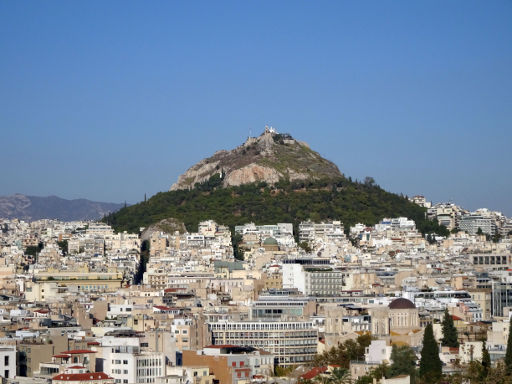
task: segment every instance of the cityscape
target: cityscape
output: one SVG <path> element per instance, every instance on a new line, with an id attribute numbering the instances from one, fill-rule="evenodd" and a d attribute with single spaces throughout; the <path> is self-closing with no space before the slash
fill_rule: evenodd
<path id="1" fill-rule="evenodd" d="M 512 10 L 510 2 L 498 0 L 485 4 L 471 1 L 399 3 L 390 1 L 234 2 L 37 1 L 0 2 L 0 85 L 0 124 L 2 131 L 0 165 L 0 384 L 512 384 L 512 193 L 511 150 Z"/>

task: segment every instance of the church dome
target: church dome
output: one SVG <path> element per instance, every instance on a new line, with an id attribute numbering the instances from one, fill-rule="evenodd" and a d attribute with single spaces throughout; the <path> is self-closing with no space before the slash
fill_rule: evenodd
<path id="1" fill-rule="evenodd" d="M 389 309 L 415 309 L 416 307 L 414 303 L 407 299 L 403 298 L 399 298 L 394 300 L 389 304 Z"/>

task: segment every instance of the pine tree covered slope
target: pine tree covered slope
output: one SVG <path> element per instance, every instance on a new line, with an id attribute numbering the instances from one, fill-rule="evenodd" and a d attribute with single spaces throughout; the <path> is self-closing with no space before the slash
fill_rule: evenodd
<path id="1" fill-rule="evenodd" d="M 231 227 L 250 222 L 261 224 L 284 222 L 291 222 L 297 227 L 300 222 L 309 219 L 316 221 L 334 219 L 341 220 L 346 227 L 359 222 L 369 225 L 373 225 L 385 217 L 405 216 L 416 221 L 419 230 L 423 232 L 443 232 L 446 228 L 440 227 L 436 223 L 425 220 L 425 210 L 401 196 L 385 191 L 378 186 L 371 183 L 358 183 L 343 177 L 333 180 L 299 181 L 295 182 L 281 181 L 271 186 L 265 183 L 254 183 L 231 187 L 222 187 L 222 180 L 216 175 L 206 182 L 199 184 L 192 190 L 179 190 L 158 193 L 147 201 L 127 207 L 105 217 L 104 221 L 113 226 L 116 231 L 138 232 L 140 228 L 170 217 L 183 221 L 189 231 L 195 231 L 200 221 L 210 219 Z"/>

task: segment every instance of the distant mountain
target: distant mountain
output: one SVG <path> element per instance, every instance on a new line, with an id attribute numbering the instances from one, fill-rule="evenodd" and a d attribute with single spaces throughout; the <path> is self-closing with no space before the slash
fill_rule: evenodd
<path id="1" fill-rule="evenodd" d="M 82 199 L 67 200 L 56 196 L 41 197 L 35 196 L 28 196 L 21 194 L 17 194 L 9 196 L 0 196 L 0 218 L 5 218 L 9 219 L 16 218 L 29 221 L 44 219 L 56 219 L 65 221 L 82 220 L 97 220 L 108 214 L 116 211 L 122 208 L 124 204 L 98 202 Z"/>
<path id="2" fill-rule="evenodd" d="M 232 150 L 228 151 L 224 150 L 218 151 L 212 156 L 199 162 L 188 169 L 169 190 L 193 189 L 197 183 L 207 182 L 213 177 L 221 177 L 223 187 L 237 186 L 257 182 L 264 182 L 272 186 L 281 180 L 296 181 L 311 181 L 323 179 L 339 179 L 342 175 L 337 166 L 310 148 L 308 144 L 295 140 L 290 134 L 280 134 L 268 128 L 258 137 L 250 137 L 243 144 Z"/>

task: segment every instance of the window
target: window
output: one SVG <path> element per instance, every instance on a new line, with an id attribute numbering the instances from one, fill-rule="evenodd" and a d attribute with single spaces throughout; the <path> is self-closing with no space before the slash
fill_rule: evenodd
<path id="1" fill-rule="evenodd" d="M 7 366 L 9 365 L 9 356 L 7 355 L 5 356 L 4 357 L 4 365 Z M 6 378 L 9 376 L 5 376 Z"/>
<path id="2" fill-rule="evenodd" d="M 4 373 L 4 378 L 9 378 L 9 370 L 5 370 Z"/>
<path id="3" fill-rule="evenodd" d="M 128 360 L 123 360 L 123 364 L 127 365 L 128 364 Z"/>

